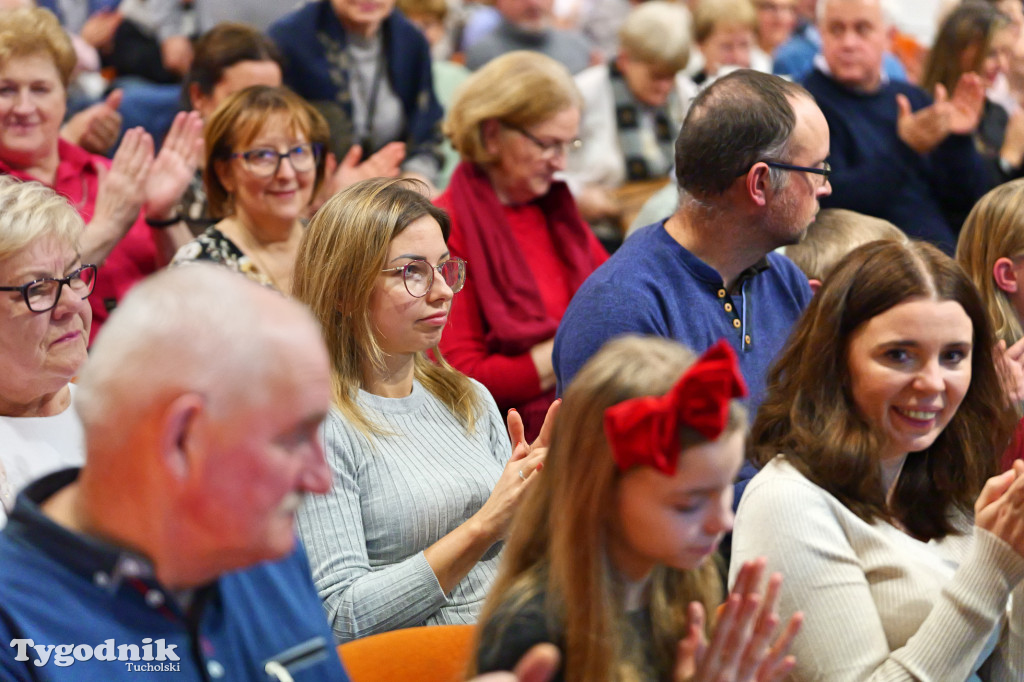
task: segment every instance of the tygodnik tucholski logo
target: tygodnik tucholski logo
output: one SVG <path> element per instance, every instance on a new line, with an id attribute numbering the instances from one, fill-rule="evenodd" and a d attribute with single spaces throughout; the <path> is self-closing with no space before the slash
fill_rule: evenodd
<path id="1" fill-rule="evenodd" d="M 178 645 L 167 645 L 164 639 L 143 638 L 140 644 L 116 644 L 115 639 L 107 639 L 95 646 L 88 644 L 37 644 L 31 639 L 13 639 L 9 646 L 16 649 L 15 660 L 25 662 L 32 660 L 35 666 L 41 667 L 50 664 L 60 667 L 70 666 L 77 662 L 84 662 L 94 659 L 100 661 L 123 662 L 129 671 L 150 672 L 166 671 L 171 672 L 180 672 L 180 659 L 175 650 Z M 30 649 L 36 653 L 34 660 L 29 654 Z"/>

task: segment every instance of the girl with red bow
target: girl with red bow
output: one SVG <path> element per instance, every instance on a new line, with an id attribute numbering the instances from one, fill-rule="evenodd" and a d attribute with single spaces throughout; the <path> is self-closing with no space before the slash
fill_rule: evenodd
<path id="1" fill-rule="evenodd" d="M 569 682 L 606 682 L 632 680 L 769 682 L 785 678 L 795 661 L 785 653 L 802 620 L 794 615 L 777 640 L 771 641 L 780 621 L 774 610 L 782 576 L 770 576 L 765 594 L 759 592 L 765 562 L 757 559 L 745 565 L 731 595 L 712 617 L 722 596 L 721 578 L 713 557 L 722 536 L 732 528 L 732 483 L 743 459 L 746 413 L 736 399 L 747 393 L 732 350 L 722 341 L 697 360 L 682 346 L 667 339 L 627 337 L 610 343 L 589 361 L 567 390 L 542 475 L 522 502 L 507 540 L 502 567 L 481 616 L 476 665 L 479 672 L 508 669 L 535 643 L 552 642 L 562 650 L 562 666 L 554 679 Z"/>

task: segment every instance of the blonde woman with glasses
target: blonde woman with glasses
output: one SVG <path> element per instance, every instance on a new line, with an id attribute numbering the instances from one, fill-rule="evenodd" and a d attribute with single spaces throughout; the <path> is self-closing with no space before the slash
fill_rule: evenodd
<path id="1" fill-rule="evenodd" d="M 541 473 L 547 426 L 534 446 L 525 445 L 521 420 L 510 416 L 508 436 L 495 403 L 482 385 L 448 366 L 437 349 L 454 297 L 465 284 L 466 264 L 448 252 L 449 219 L 408 181 L 373 179 L 358 183 L 331 198 L 314 216 L 298 249 L 293 294 L 311 308 L 320 322 L 332 362 L 334 406 L 323 428 L 325 450 L 334 475 L 331 493 L 307 501 L 299 513 L 299 530 L 310 558 L 314 580 L 339 642 L 413 625 L 474 623 L 494 578 L 506 527 L 523 493 Z"/>

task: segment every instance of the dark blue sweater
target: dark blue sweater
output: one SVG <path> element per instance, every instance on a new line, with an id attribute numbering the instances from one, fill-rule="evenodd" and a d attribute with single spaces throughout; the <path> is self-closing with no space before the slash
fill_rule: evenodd
<path id="1" fill-rule="evenodd" d="M 907 83 L 889 82 L 873 93 L 857 92 L 841 85 L 816 69 L 802 83 L 813 95 L 828 121 L 831 138 L 830 154 L 832 195 L 821 200 L 822 207 L 845 208 L 891 221 L 910 236 L 927 240 L 952 253 L 963 220 L 973 205 L 991 186 L 991 174 L 969 135 L 951 135 L 929 154 L 920 155 L 904 144 L 897 135 L 897 93 L 906 95 L 915 111 L 933 102 L 923 90 Z"/>
<path id="2" fill-rule="evenodd" d="M 434 94 L 429 47 L 422 33 L 397 11 L 393 11 L 382 24 L 387 73 L 391 87 L 402 103 L 406 124 L 404 140 L 407 145 L 407 158 L 422 154 L 435 154 L 441 142 L 440 129 L 443 111 Z M 346 41 L 344 29 L 328 1 L 309 2 L 272 24 L 268 33 L 285 56 L 284 82 L 299 95 L 312 102 L 335 101 L 338 87 L 332 78 L 323 46 L 317 35 L 321 31 L 344 47 Z"/>

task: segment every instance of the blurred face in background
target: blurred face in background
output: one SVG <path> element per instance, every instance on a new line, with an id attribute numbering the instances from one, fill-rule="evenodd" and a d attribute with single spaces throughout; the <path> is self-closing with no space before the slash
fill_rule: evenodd
<path id="1" fill-rule="evenodd" d="M 781 44 L 788 40 L 796 26 L 797 16 L 796 0 L 758 0 L 755 4 L 757 23 L 757 33 L 758 43 L 762 50 L 770 54 Z"/>
<path id="2" fill-rule="evenodd" d="M 734 66 L 742 68 L 750 68 L 751 50 L 754 44 L 754 32 L 749 26 L 724 24 L 716 27 L 711 34 L 699 46 L 705 60 L 705 73 L 711 76 L 716 75 L 723 66 Z"/>
<path id="3" fill-rule="evenodd" d="M 822 52 L 835 80 L 848 87 L 867 92 L 874 92 L 880 85 L 883 53 L 887 47 L 888 39 L 879 0 L 829 0 L 826 5 L 819 26 L 822 38 Z"/>

